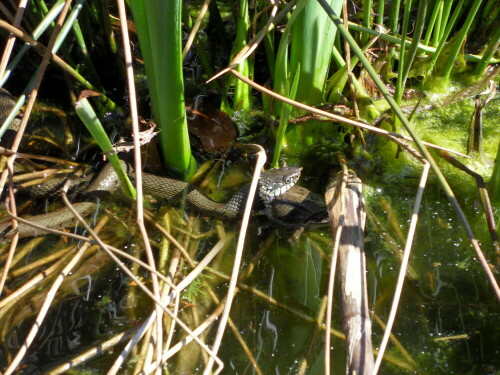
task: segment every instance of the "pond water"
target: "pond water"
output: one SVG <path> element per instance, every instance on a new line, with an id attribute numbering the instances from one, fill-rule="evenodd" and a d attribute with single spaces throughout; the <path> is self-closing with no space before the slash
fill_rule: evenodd
<path id="1" fill-rule="evenodd" d="M 396 341 L 391 341 L 380 374 L 418 373 L 429 374 L 497 374 L 500 370 L 500 310 L 457 216 L 435 180 L 431 175 L 424 197 L 409 269 L 393 333 Z M 241 290 L 236 298 L 231 317 L 263 374 L 297 374 L 306 363 L 306 374 L 323 374 L 323 327 L 317 322 L 326 288 L 331 247 L 329 230 L 324 228 L 307 231 L 296 241 L 289 230 L 276 228 L 259 219 L 251 229 L 246 247 L 244 266 L 253 266 L 243 282 L 277 301 L 278 305 L 247 289 Z M 43 373 L 86 349 L 118 333 L 135 329 L 150 311 L 151 304 L 100 250 L 95 250 L 65 287 L 30 351 L 22 373 L 30 374 Z M 373 146 L 377 157 L 363 164 L 359 160 L 353 164 L 372 165 L 370 173 L 361 171 L 359 175 L 364 182 L 368 214 L 365 243 L 370 310 L 373 314 L 373 343 L 377 348 L 383 333 L 381 325 L 388 317 L 406 234 L 420 174 L 420 166 L 409 159 L 393 164 L 395 149 L 380 151 L 387 146 L 384 140 Z M 419 128 L 427 130 L 428 140 L 465 152 L 467 115 L 457 116 L 453 107 L 430 113 L 419 114 Z M 496 262 L 477 193 L 471 178 L 441 163 L 489 260 Z M 3 342 L 2 362 L 6 361 L 6 352 L 16 353 L 32 323 L 33 306 L 38 306 L 39 300 L 35 292 L 17 311 L 10 310 L 2 319 Z M 204 288 L 210 284 L 220 298 L 226 294 L 225 281 L 208 272 L 184 296 L 181 317 L 187 321 L 199 322 L 214 309 Z M 134 254 L 141 249 L 136 234 L 132 237 L 128 230 L 133 227 L 133 214 L 119 209 L 104 230 L 104 238 Z M 225 374 L 255 374 L 234 333 L 227 329 L 220 354 L 226 366 Z M 473 158 L 467 165 L 488 177 L 499 136 L 498 111 L 489 108 L 485 113 L 485 163 Z M 199 259 L 217 240 L 213 234 L 201 239 L 188 238 L 180 227 L 184 214 L 169 210 L 171 231 L 186 247 L 193 257 Z M 337 374 L 345 371 L 345 341 L 341 339 L 341 311 L 336 301 L 333 316 L 332 368 Z M 200 352 L 191 345 L 184 354 L 174 358 L 170 367 L 172 374 L 198 374 L 203 362 Z M 110 366 L 123 344 L 119 344 L 113 352 L 81 366 L 88 373 L 101 373 Z M 188 229 L 200 234 L 213 230 L 213 222 L 199 218 L 188 222 Z M 233 253 L 231 245 L 212 266 L 229 274 Z M 320 192 L 325 179 L 314 174 L 314 165 L 306 165 L 305 181 Z M 41 253 L 53 252 L 55 241 L 52 237 L 37 245 Z M 156 234 L 152 239 L 156 252 L 165 247 Z M 238 228 L 238 223 L 226 223 L 228 232 Z M 33 273 L 28 273 L 15 281 L 18 286 Z M 59 241 L 56 248 L 66 249 L 70 244 Z M 40 253 L 33 252 L 33 258 L 41 257 Z M 23 247 L 33 243 L 25 239 Z M 437 118 L 442 127 L 436 127 Z M 328 170 L 326 165 L 317 169 Z M 446 137 L 441 137 L 445 127 Z"/>

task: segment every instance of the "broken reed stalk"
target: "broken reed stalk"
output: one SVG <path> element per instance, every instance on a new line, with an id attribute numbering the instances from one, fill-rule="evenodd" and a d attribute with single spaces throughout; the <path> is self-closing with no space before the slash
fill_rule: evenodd
<path id="1" fill-rule="evenodd" d="M 331 189 L 334 191 L 333 200 L 328 205 L 332 233 L 335 233 L 337 226 L 342 225 L 339 250 L 339 279 L 341 290 L 341 302 L 343 314 L 343 325 L 346 336 L 347 350 L 347 373 L 352 374 L 365 375 L 372 374 L 374 362 L 371 338 L 371 326 L 366 283 L 366 261 L 364 251 L 364 229 L 366 216 L 364 199 L 362 193 L 362 184 L 353 171 L 349 171 L 347 178 L 345 193 L 341 194 L 341 188 L 343 176 L 342 172 L 330 181 L 327 191 Z M 344 212 L 341 211 L 344 205 Z"/>

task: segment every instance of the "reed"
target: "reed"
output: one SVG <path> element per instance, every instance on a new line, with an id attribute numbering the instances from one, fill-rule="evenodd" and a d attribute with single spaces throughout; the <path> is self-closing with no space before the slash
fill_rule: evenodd
<path id="1" fill-rule="evenodd" d="M 171 169 L 181 175 L 186 176 L 194 173 L 196 163 L 191 153 L 186 119 L 184 93 L 184 85 L 182 65 L 181 20 L 182 2 L 178 0 L 165 2 L 160 0 L 156 1 L 131 0 L 129 3 L 137 30 L 148 80 L 153 116 L 160 129 L 160 143 L 165 163 Z"/>

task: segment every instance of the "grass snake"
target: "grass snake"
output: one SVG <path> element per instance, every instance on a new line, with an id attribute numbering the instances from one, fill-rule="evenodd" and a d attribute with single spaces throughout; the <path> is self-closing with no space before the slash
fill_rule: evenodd
<path id="1" fill-rule="evenodd" d="M 270 220 L 283 225 L 289 222 L 300 225 L 309 222 L 315 223 L 324 221 L 326 216 L 326 209 L 322 198 L 304 188 L 294 186 L 300 176 L 301 168 L 293 167 L 286 167 L 262 172 L 259 181 L 259 196 L 265 208 L 265 212 Z M 144 192 L 165 200 L 172 204 L 184 199 L 188 206 L 206 215 L 226 219 L 234 219 L 240 217 L 243 211 L 250 185 L 241 188 L 226 204 L 213 201 L 193 186 L 182 181 L 166 177 L 143 173 L 143 188 Z M 113 192 L 118 188 L 119 184 L 116 174 L 110 164 L 106 164 L 98 174 L 83 178 L 73 179 L 73 185 L 85 196 L 92 196 L 99 192 Z M 70 210 L 65 207 L 56 211 L 42 215 L 28 217 L 32 223 L 55 229 L 63 229 L 74 223 L 74 217 Z M 34 198 L 41 198 L 58 194 L 68 177 L 64 178 L 52 178 L 40 185 L 29 189 L 29 194 Z M 0 118 L 2 123 L 14 104 L 14 98 L 5 90 L 0 88 Z M 30 237 L 42 235 L 46 232 L 19 222 L 18 231 L 21 237 Z M 82 201 L 73 204 L 83 217 L 97 210 L 96 204 L 92 201 Z M 9 221 L 0 224 L 0 238 L 12 236 L 11 225 Z M 130 165 L 126 164 L 130 177 L 134 177 Z M 17 129 L 11 125 L 10 132 L 15 134 Z M 2 143 L 9 137 L 3 136 Z"/>
<path id="2" fill-rule="evenodd" d="M 183 200 L 187 206 L 205 215 L 225 219 L 236 219 L 242 215 L 249 191 L 249 185 L 245 186 L 238 191 L 225 203 L 216 202 L 209 198 L 194 186 L 179 180 L 147 173 L 143 173 L 142 178 L 144 192 L 173 204 Z M 61 191 L 64 184 L 69 178 L 74 189 L 78 191 L 84 199 L 96 197 L 116 191 L 119 186 L 119 180 L 111 164 L 107 163 L 98 174 L 78 178 L 64 177 L 54 177 L 41 184 L 26 189 L 27 194 L 34 199 L 43 198 L 56 195 Z M 261 173 L 258 194 L 264 205 L 266 213 L 271 217 L 273 199 L 281 195 L 294 186 L 300 176 L 301 168 L 295 167 L 276 168 Z M 70 210 L 65 207 L 54 212 L 42 215 L 32 216 L 28 218 L 33 223 L 53 229 L 62 229 L 74 223 L 74 217 Z M 92 201 L 73 203 L 82 216 L 86 216 L 95 211 L 98 206 Z M 30 237 L 42 235 L 44 231 L 20 223 L 18 229 L 20 237 Z M 13 234 L 9 223 L 0 224 L 0 236 L 9 237 Z M 134 175 L 130 165 L 123 162 L 129 175 L 133 179 Z"/>

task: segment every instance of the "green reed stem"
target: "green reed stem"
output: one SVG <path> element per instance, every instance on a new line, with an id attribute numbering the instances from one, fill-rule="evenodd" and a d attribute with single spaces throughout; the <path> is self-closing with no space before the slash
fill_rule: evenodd
<path id="1" fill-rule="evenodd" d="M 420 0 L 418 9 L 417 18 L 413 34 L 413 39 L 411 44 L 407 55 L 404 61 L 403 78 L 403 87 L 405 84 L 405 82 L 408 77 L 410 69 L 413 63 L 414 59 L 417 54 L 419 41 L 423 33 L 425 26 L 425 22 L 427 7 L 427 0 Z"/>
<path id="2" fill-rule="evenodd" d="M 349 22 L 349 27 L 351 30 L 364 32 L 377 37 L 387 42 L 399 45 L 403 44 L 403 42 L 400 38 L 387 34 L 377 32 L 379 31 L 372 30 L 351 22 Z M 435 53 L 436 48 L 418 43 L 418 49 L 431 54 Z M 475 55 L 469 54 L 464 55 L 465 60 L 473 62 L 477 62 L 481 60 L 482 56 Z M 492 58 L 489 62 L 491 64 L 500 62 L 500 59 L 496 58 Z M 413 41 L 409 38 L 403 41 L 405 45 L 410 45 Z"/>
<path id="3" fill-rule="evenodd" d="M 444 32 L 441 39 L 439 40 L 439 44 L 435 52 L 430 59 L 428 69 L 430 73 L 432 71 L 444 47 L 450 33 L 455 24 L 457 19 L 459 15 L 464 2 L 464 0 L 459 0 Z"/>
<path id="4" fill-rule="evenodd" d="M 336 33 L 336 29 L 330 22 L 319 5 L 314 1 L 305 1 L 306 5 L 298 16 L 295 22 L 292 35 L 290 53 L 290 68 L 292 72 L 296 72 L 300 63 L 300 77 L 296 100 L 305 104 L 316 105 L 320 103 L 324 100 L 324 88 L 328 72 L 331 59 L 331 51 L 333 47 Z M 342 8 L 343 0 L 328 0 L 328 3 L 339 12 Z"/>
<path id="5" fill-rule="evenodd" d="M 249 19 L 248 0 L 239 0 L 239 11 L 236 28 L 236 37 L 233 46 L 233 51 L 232 55 L 234 55 L 247 45 L 249 32 L 250 23 Z M 231 80 L 234 84 L 234 101 L 232 109 L 238 111 L 242 110 L 247 111 L 251 110 L 251 87 L 239 80 Z M 247 58 L 239 64 L 236 68 L 238 72 L 246 77 L 251 78 L 252 74 L 252 65 L 249 59 Z"/>
<path id="6" fill-rule="evenodd" d="M 304 8 L 306 4 L 306 1 L 299 1 L 295 9 L 292 13 L 288 21 L 281 37 L 281 38 L 276 55 L 275 74 L 274 84 L 273 87 L 276 92 L 281 95 L 286 95 L 287 91 L 287 82 L 289 82 L 289 68 L 288 47 L 291 37 L 292 30 L 297 18 Z M 282 102 L 276 102 L 274 113 L 278 116 L 281 112 Z"/>
<path id="7" fill-rule="evenodd" d="M 440 15 L 441 13 L 442 8 L 443 0 L 438 0 L 434 5 L 433 11 L 432 12 L 431 17 L 427 24 L 427 29 L 426 34 L 423 41 L 423 44 L 428 45 L 431 37 L 434 34 L 435 35 L 439 33 L 439 25 L 436 25 L 436 19 L 441 19 Z M 432 46 L 434 46 L 438 43 L 434 44 L 433 42 Z"/>
<path id="8" fill-rule="evenodd" d="M 405 46 L 401 46 L 399 56 L 398 73 L 396 85 L 395 98 L 396 103 L 400 103 L 404 89 L 404 85 L 407 78 L 404 76 L 404 71 L 406 50 Z M 407 0 L 405 3 L 403 18 L 403 23 L 401 33 L 401 39 L 406 40 L 410 15 L 412 0 Z"/>
<path id="9" fill-rule="evenodd" d="M 120 50 L 119 52 L 118 44 L 115 37 L 110 20 L 109 8 L 110 8 L 109 0 L 101 0 L 100 5 L 101 3 L 101 9 L 98 13 L 100 22 L 101 21 L 105 36 L 109 47 L 113 55 L 116 56 L 121 65 L 123 65 L 123 61 L 120 55 Z"/>
<path id="10" fill-rule="evenodd" d="M 389 24 L 388 22 L 390 31 L 393 35 L 397 34 L 398 26 L 399 12 L 401 0 L 391 0 L 390 7 Z"/>
<path id="11" fill-rule="evenodd" d="M 62 44 L 65 40 L 68 34 L 73 27 L 80 12 L 83 4 L 85 0 L 78 0 L 72 10 L 69 14 L 63 25 L 55 43 L 53 48 L 56 52 L 60 48 Z"/>
<path id="12" fill-rule="evenodd" d="M 44 1 L 43 0 L 39 0 L 34 4 L 36 4 L 36 8 L 34 9 L 38 9 L 39 13 L 40 16 L 43 17 L 47 14 L 48 10 L 48 8 Z"/>
<path id="13" fill-rule="evenodd" d="M 274 30 L 267 33 L 266 34 L 263 40 L 266 58 L 266 61 L 268 66 L 270 79 L 274 82 L 275 74 L 275 65 L 276 61 L 275 56 L 275 48 L 274 37 L 275 35 Z M 267 20 L 267 16 L 264 14 L 263 19 L 264 24 Z"/>
<path id="14" fill-rule="evenodd" d="M 446 29 L 450 20 L 450 14 L 452 6 L 453 6 L 454 0 L 445 0 L 441 18 L 442 20 L 440 29 L 435 31 L 439 31 L 435 34 L 436 36 L 436 42 L 432 45 L 437 45 L 441 40 L 442 39 Z"/>
<path id="15" fill-rule="evenodd" d="M 343 91 L 348 79 L 347 65 L 340 55 L 338 64 L 341 66 L 328 80 L 326 90 L 325 90 L 328 95 L 328 102 L 333 103 L 337 103 L 340 99 L 340 95 Z M 350 66 L 352 71 L 356 65 L 359 61 L 358 56 L 351 56 L 351 62 Z M 370 42 L 363 46 L 362 50 L 365 51 L 374 43 Z M 334 51 L 338 52 L 335 47 Z"/>
<path id="16" fill-rule="evenodd" d="M 365 0 L 363 3 L 363 26 L 367 28 L 371 28 L 371 22 L 372 0 Z M 361 44 L 366 44 L 369 38 L 369 35 L 365 34 L 361 34 Z"/>
<path id="17" fill-rule="evenodd" d="M 101 91 L 103 91 L 103 88 L 96 70 L 92 60 L 89 55 L 85 40 L 80 26 L 78 22 L 75 22 L 73 26 L 73 30 L 75 37 L 77 43 L 79 47 L 83 57 L 85 67 L 88 71 L 90 78 L 95 84 L 99 89 Z"/>
<path id="18" fill-rule="evenodd" d="M 279 125 L 276 137 L 276 142 L 272 160 L 271 165 L 272 168 L 278 168 L 281 152 L 285 138 L 286 130 L 288 122 L 291 112 L 292 106 L 288 104 L 283 104 L 281 110 Z M 287 96 L 294 101 L 296 94 L 299 80 L 300 70 L 300 63 L 299 68 L 294 76 L 291 88 Z"/>
<path id="19" fill-rule="evenodd" d="M 458 34 L 443 71 L 442 76 L 445 80 L 448 80 L 451 73 L 452 68 L 454 67 L 455 61 L 465 41 L 467 34 L 477 12 L 483 0 L 475 0 L 467 15 L 467 17 L 459 33 Z"/>
<path id="20" fill-rule="evenodd" d="M 24 94 L 20 96 L 10 113 L 0 127 L 0 138 L 1 138 L 15 117 L 26 100 L 26 94 L 30 92 L 33 86 L 36 74 L 36 71 L 26 86 Z M 52 53 L 55 55 L 62 44 L 73 24 L 75 23 L 76 17 L 68 17 L 61 30 L 52 49 Z M 57 3 L 47 15 L 44 20 L 34 32 L 35 36 L 39 37 L 42 33 L 44 29 L 50 25 L 52 19 L 55 18 L 60 11 L 59 4 Z M 27 42 L 10 65 L 2 78 L 1 87 L 8 78 L 12 70 L 26 52 L 30 46 Z M 66 71 L 85 87 L 92 90 L 97 90 L 83 77 L 70 66 L 65 63 L 64 67 Z M 104 104 L 108 110 L 113 110 L 119 108 L 103 94 L 99 101 Z"/>
<path id="21" fill-rule="evenodd" d="M 474 74 L 479 77 L 481 77 L 485 71 L 489 63 L 489 61 L 498 50 L 500 43 L 500 27 L 497 27 L 493 35 L 488 44 L 488 46 L 483 54 L 483 58 L 479 61 L 474 70 Z"/>
<path id="22" fill-rule="evenodd" d="M 37 40 L 53 22 L 56 17 L 57 17 L 64 6 L 65 0 L 58 0 L 51 9 L 42 20 L 33 32 L 32 36 L 34 40 Z M 11 73 L 19 63 L 31 46 L 29 43 L 25 43 L 23 46 L 9 64 L 3 76 L 0 80 L 0 87 L 3 87 L 5 83 L 8 79 Z"/>
<path id="23" fill-rule="evenodd" d="M 378 1 L 377 11 L 376 24 L 381 25 L 385 24 L 384 23 L 385 2 L 383 1 Z"/>
<path id="24" fill-rule="evenodd" d="M 113 148 L 112 144 L 96 114 L 89 102 L 85 97 L 76 103 L 75 107 L 75 111 L 103 152 L 105 154 L 115 170 L 124 189 L 126 194 L 134 198 L 136 197 L 135 189 L 121 163 L 117 155 L 113 152 Z"/>
<path id="25" fill-rule="evenodd" d="M 182 4 L 181 0 L 130 0 L 130 5 L 138 34 L 147 74 L 154 117 L 161 130 L 160 135 L 160 141 L 164 160 L 168 166 L 178 173 L 184 175 L 193 173 L 196 166 L 194 159 L 191 154 L 185 110 L 183 72 L 182 65 L 181 18 Z"/>
<path id="26" fill-rule="evenodd" d="M 498 209 L 500 206 L 500 141 L 498 147 L 496 158 L 493 171 L 489 183 L 489 188 L 491 195 L 491 199 L 493 206 Z"/>

